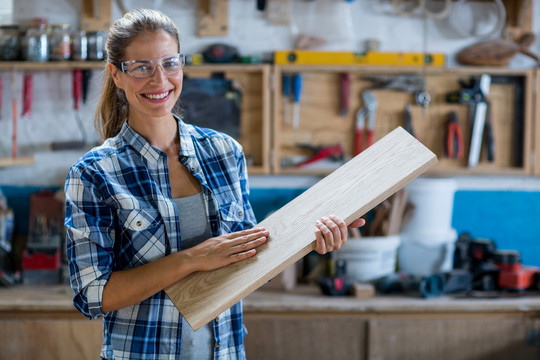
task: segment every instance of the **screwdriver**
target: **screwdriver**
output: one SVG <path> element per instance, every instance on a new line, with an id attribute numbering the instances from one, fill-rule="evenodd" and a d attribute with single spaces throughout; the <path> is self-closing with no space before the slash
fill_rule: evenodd
<path id="1" fill-rule="evenodd" d="M 298 73 L 294 73 L 292 81 L 293 89 L 294 104 L 293 111 L 293 127 L 296 131 L 299 127 L 300 113 L 300 100 L 302 89 L 302 75 Z"/>
<path id="2" fill-rule="evenodd" d="M 351 78 L 350 74 L 346 73 L 342 73 L 340 76 L 340 116 L 346 116 L 348 112 L 349 108 L 350 89 L 351 83 Z"/>
<path id="3" fill-rule="evenodd" d="M 282 77 L 283 94 L 284 108 L 284 114 L 285 124 L 289 125 L 290 123 L 290 115 L 289 104 L 290 98 L 291 82 L 290 75 L 285 73 Z"/>

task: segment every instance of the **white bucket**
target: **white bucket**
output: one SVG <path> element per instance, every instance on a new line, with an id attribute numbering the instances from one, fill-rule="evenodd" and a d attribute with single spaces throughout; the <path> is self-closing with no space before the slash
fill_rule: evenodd
<path id="1" fill-rule="evenodd" d="M 457 186 L 455 179 L 441 178 L 417 178 L 406 186 L 408 193 L 408 200 L 415 205 L 413 216 L 410 221 L 403 226 L 401 233 L 409 234 L 413 233 L 431 231 L 445 231 L 451 229 L 451 225 L 454 197 Z"/>
<path id="2" fill-rule="evenodd" d="M 399 234 L 394 236 L 382 237 L 351 238 L 338 250 L 333 252 L 334 260 L 346 260 L 347 273 L 353 280 L 360 281 L 365 281 L 374 280 L 384 276 L 395 272 L 396 264 L 397 252 L 400 242 Z"/>
<path id="3" fill-rule="evenodd" d="M 417 275 L 428 275 L 441 272 L 451 271 L 453 267 L 453 259 L 455 244 L 457 237 L 456 229 L 451 229 L 444 231 L 435 231 L 410 234 L 401 234 L 402 243 L 398 251 L 399 271 L 402 272 Z"/>

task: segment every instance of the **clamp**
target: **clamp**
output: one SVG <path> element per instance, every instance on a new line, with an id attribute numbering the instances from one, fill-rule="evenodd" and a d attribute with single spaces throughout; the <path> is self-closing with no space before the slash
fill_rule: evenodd
<path id="1" fill-rule="evenodd" d="M 324 146 L 316 146 L 309 144 L 296 144 L 296 146 L 302 148 L 310 150 L 314 152 L 314 155 L 310 158 L 295 165 L 295 167 L 299 168 L 318 161 L 325 159 L 330 159 L 334 161 L 342 161 L 344 158 L 344 152 L 343 148 L 341 144 L 330 145 Z"/>

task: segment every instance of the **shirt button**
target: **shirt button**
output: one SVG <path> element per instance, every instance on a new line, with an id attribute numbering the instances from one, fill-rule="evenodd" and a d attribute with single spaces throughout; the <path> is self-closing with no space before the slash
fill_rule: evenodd
<path id="1" fill-rule="evenodd" d="M 220 348 L 220 344 L 219 343 L 215 345 L 216 348 Z"/>
<path id="2" fill-rule="evenodd" d="M 191 172 L 194 172 L 195 170 L 192 166 L 190 169 Z"/>
<path id="3" fill-rule="evenodd" d="M 184 158 L 183 156 L 181 159 L 181 162 L 185 162 L 186 160 L 185 156 Z"/>
<path id="4" fill-rule="evenodd" d="M 216 317 L 215 320 L 217 323 L 219 321 L 219 317 Z"/>
<path id="5" fill-rule="evenodd" d="M 139 228 L 142 224 L 142 223 L 140 220 L 136 222 L 136 224 Z"/>
<path id="6" fill-rule="evenodd" d="M 239 211 L 238 214 L 238 216 L 243 216 L 243 211 Z"/>

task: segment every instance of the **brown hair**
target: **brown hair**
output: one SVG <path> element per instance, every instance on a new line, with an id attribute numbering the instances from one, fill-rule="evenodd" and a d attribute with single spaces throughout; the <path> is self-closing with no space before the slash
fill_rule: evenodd
<path id="1" fill-rule="evenodd" d="M 127 13 L 110 27 L 105 48 L 106 50 L 108 63 L 113 63 L 124 61 L 125 49 L 136 37 L 145 32 L 156 32 L 163 31 L 169 34 L 176 40 L 179 52 L 180 48 L 178 29 L 169 17 L 159 11 L 147 9 L 136 9 Z M 95 125 L 99 133 L 103 139 L 115 136 L 119 131 L 129 116 L 129 108 L 127 100 L 123 90 L 116 87 L 111 74 L 106 63 L 105 67 L 103 84 L 98 102 L 95 118 Z"/>

